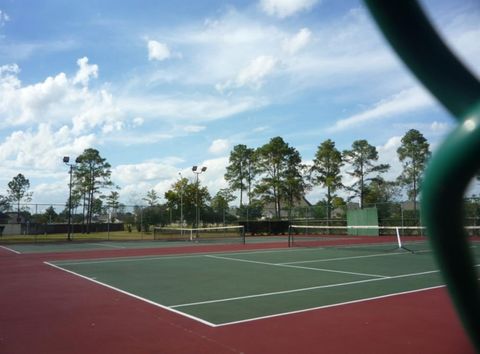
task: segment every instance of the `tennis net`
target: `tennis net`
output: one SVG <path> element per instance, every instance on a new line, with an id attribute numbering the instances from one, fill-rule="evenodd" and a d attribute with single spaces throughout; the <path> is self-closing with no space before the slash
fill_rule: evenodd
<path id="1" fill-rule="evenodd" d="M 370 250 L 374 248 L 380 251 L 391 250 L 404 250 L 412 252 L 429 250 L 430 246 L 425 235 L 426 231 L 425 227 L 417 226 L 377 226 L 373 225 L 363 226 L 329 226 L 307 225 L 289 225 L 288 244 L 289 247 L 334 247 L 338 246 L 344 248 Z M 471 236 L 480 236 L 480 226 L 465 227 L 466 232 Z"/>
<path id="2" fill-rule="evenodd" d="M 154 240 L 163 241 L 174 241 L 214 243 L 240 243 L 245 244 L 245 237 L 244 226 L 224 226 L 222 227 L 194 228 L 180 228 L 158 227 L 154 227 Z"/>

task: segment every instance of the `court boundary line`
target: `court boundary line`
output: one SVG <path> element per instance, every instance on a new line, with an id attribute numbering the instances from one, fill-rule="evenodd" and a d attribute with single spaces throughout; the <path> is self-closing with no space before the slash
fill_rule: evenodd
<path id="1" fill-rule="evenodd" d="M 321 285 L 309 287 L 286 290 L 266 293 L 255 294 L 221 299 L 201 301 L 197 302 L 172 305 L 171 308 L 187 307 L 207 304 L 223 302 L 227 302 L 259 297 L 263 297 L 286 294 L 300 292 L 322 289 L 337 287 L 360 284 L 364 283 L 377 281 L 390 280 L 400 278 L 410 277 L 422 275 L 435 273 L 439 273 L 441 271 L 437 269 L 437 270 L 413 273 L 404 274 L 388 277 L 382 278 L 366 279 L 360 280 L 341 283 L 337 283 Z"/>
<path id="2" fill-rule="evenodd" d="M 389 276 L 380 275 L 374 274 L 362 273 L 345 271 L 330 269 L 319 268 L 305 267 L 286 264 L 280 263 L 274 263 L 264 262 L 258 261 L 248 260 L 237 258 L 226 257 L 211 255 L 205 255 L 205 257 L 217 259 L 221 259 L 249 263 L 258 264 L 281 267 L 296 269 L 301 269 L 319 271 L 335 273 L 344 274 L 363 276 L 369 277 L 384 278 L 389 278 Z"/>
<path id="3" fill-rule="evenodd" d="M 0 246 L 0 248 L 1 248 L 14 253 L 17 254 L 23 254 L 20 252 L 5 246 Z"/>
<path id="4" fill-rule="evenodd" d="M 90 243 L 93 245 L 97 245 L 99 246 L 112 248 L 117 249 L 126 249 L 126 247 L 122 246 L 118 246 L 112 245 L 105 243 L 106 244 L 97 242 L 95 243 Z M 109 242 L 108 240 L 107 242 Z"/>
<path id="5" fill-rule="evenodd" d="M 109 258 L 78 259 L 78 260 L 67 261 L 59 260 L 60 261 L 51 260 L 51 262 L 55 262 L 61 265 L 71 265 L 90 264 L 113 263 L 125 261 L 132 262 L 137 261 L 148 260 L 171 259 L 191 258 L 207 256 L 208 255 L 224 255 L 222 254 L 233 255 L 258 254 L 265 253 L 296 252 L 302 252 L 323 249 L 325 248 L 281 248 L 282 249 L 266 250 L 248 250 L 231 252 L 225 251 L 211 252 L 187 253 L 183 253 L 172 255 L 167 254 L 150 256 L 147 255 L 143 256 L 128 256 Z M 403 252 L 392 252 L 384 255 L 406 255 L 411 253 Z M 365 255 L 360 257 L 374 257 L 378 254 L 373 254 L 371 255 Z M 302 262 L 316 262 L 320 260 L 310 260 L 308 261 L 299 261 Z M 333 258 L 328 258 L 321 261 L 336 260 Z M 351 256 L 353 260 L 359 256 Z M 289 264 L 290 262 L 282 263 L 281 264 Z M 349 257 L 344 257 L 345 259 L 349 259 Z"/>
<path id="6" fill-rule="evenodd" d="M 359 259 L 365 258 L 380 257 L 396 255 L 409 255 L 412 253 L 404 252 L 398 252 L 392 251 L 392 252 L 377 254 L 364 255 L 356 256 L 342 257 L 330 258 L 311 260 L 304 261 L 284 262 L 278 264 L 282 264 L 285 265 L 296 264 L 309 263 L 322 262 L 342 260 Z M 430 250 L 418 250 L 420 251 L 415 251 L 415 253 L 428 253 L 433 252 Z"/>
<path id="7" fill-rule="evenodd" d="M 423 291 L 444 287 L 444 284 L 436 286 L 383 295 L 367 298 L 358 299 L 344 302 L 297 310 L 250 318 L 242 320 L 228 322 L 215 324 L 203 319 L 175 309 L 177 307 L 187 307 L 184 305 L 179 305 L 167 306 L 148 299 L 94 279 L 56 265 L 45 260 L 43 263 L 54 268 L 76 276 L 107 288 L 118 292 L 162 309 L 201 323 L 213 328 L 230 325 L 282 316 L 287 316 L 293 314 L 333 307 L 369 301 Z M 354 282 L 340 284 L 331 284 L 322 286 L 290 290 L 285 292 L 295 292 L 313 290 L 316 288 L 326 287 L 343 286 L 352 284 L 361 283 L 384 280 L 439 272 L 439 270 L 430 271 L 393 276 L 389 278 L 383 278 L 367 279 Z M 236 299 L 254 297 L 259 297 L 259 295 L 248 295 L 250 296 L 236 298 Z M 226 301 L 224 300 L 211 300 L 203 303 Z M 260 296 L 267 296 L 266 293 Z M 480 266 L 478 263 L 475 267 Z M 269 294 L 274 296 L 274 293 Z M 230 301 L 234 300 L 232 297 Z M 193 303 L 189 305 L 193 306 Z"/>
<path id="8" fill-rule="evenodd" d="M 72 274 L 81 278 L 115 291 L 119 292 L 123 294 L 145 302 L 149 304 L 160 308 L 188 318 L 194 320 L 211 327 L 216 327 L 217 325 L 192 315 L 179 311 L 167 306 L 134 294 L 124 290 L 83 275 L 67 269 L 61 267 L 47 261 L 43 262 L 43 263 L 52 267 L 59 270 Z"/>
<path id="9" fill-rule="evenodd" d="M 343 306 L 365 302 L 373 301 L 391 297 L 406 295 L 414 293 L 432 290 L 446 287 L 446 285 L 438 285 L 430 287 L 411 290 L 395 293 L 366 298 L 354 300 L 338 303 L 326 305 L 310 308 L 269 315 L 252 318 L 224 323 L 216 325 L 216 327 L 220 327 L 239 324 L 255 321 L 264 320 L 277 317 L 293 315 L 306 312 L 320 310 L 335 307 Z"/>
<path id="10" fill-rule="evenodd" d="M 201 323 L 213 328 L 231 325 L 277 317 L 284 316 L 327 308 L 369 301 L 411 293 L 430 290 L 436 288 L 445 287 L 445 285 L 441 285 L 430 287 L 411 290 L 403 292 L 389 294 L 368 298 L 357 299 L 345 302 L 325 305 L 297 310 L 250 318 L 247 319 L 216 324 L 203 319 L 175 309 L 177 307 L 187 307 L 184 305 L 167 306 L 134 294 L 116 287 L 61 267 L 47 261 L 44 261 L 43 263 L 56 269 L 76 276 L 96 284 L 118 292 L 162 309 Z M 353 282 L 338 284 L 329 284 L 323 286 L 289 290 L 285 292 L 295 292 L 313 290 L 316 288 L 327 287 L 342 286 L 352 284 L 383 280 L 383 278 L 378 278 L 374 279 L 369 279 Z M 428 273 L 439 272 L 439 270 L 408 274 L 410 276 L 419 275 Z M 238 299 L 242 298 L 259 297 L 259 295 L 248 295 L 250 296 L 240 297 Z M 261 296 L 273 295 L 276 293 L 262 294 Z M 213 300 L 208 302 L 219 302 L 224 300 Z M 409 276 L 407 275 L 395 276 L 398 277 Z M 191 306 L 195 306 L 192 302 Z M 234 300 L 232 297 L 230 301 Z"/>

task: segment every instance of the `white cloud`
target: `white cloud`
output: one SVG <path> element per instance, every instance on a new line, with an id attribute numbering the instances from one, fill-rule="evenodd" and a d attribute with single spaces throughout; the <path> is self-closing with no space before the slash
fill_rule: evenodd
<path id="1" fill-rule="evenodd" d="M 227 89 L 234 88 L 239 88 L 247 86 L 255 89 L 259 89 L 263 84 L 264 80 L 268 75 L 272 73 L 278 60 L 270 56 L 259 56 L 251 61 L 246 67 L 241 70 L 237 76 L 234 81 L 229 80 L 223 84 L 217 84 L 216 87 L 221 92 Z"/>
<path id="2" fill-rule="evenodd" d="M 171 57 L 171 53 L 170 50 L 166 44 L 153 40 L 149 40 L 148 43 L 148 59 L 151 60 L 155 60 L 162 61 L 167 59 Z"/>
<path id="3" fill-rule="evenodd" d="M 435 133 L 444 133 L 451 129 L 451 125 L 446 123 L 434 121 L 430 126 L 430 130 Z"/>
<path id="4" fill-rule="evenodd" d="M 15 131 L 5 138 L 4 142 L 0 146 L 0 159 L 3 165 L 12 167 L 21 168 L 28 166 L 30 170 L 29 175 L 35 174 L 35 170 L 42 171 L 55 169 L 60 162 L 62 156 L 71 155 L 78 155 L 85 149 L 95 145 L 96 139 L 93 134 L 79 136 L 75 136 L 66 125 L 55 131 L 49 124 L 41 123 L 36 130 L 20 131 Z"/>
<path id="5" fill-rule="evenodd" d="M 207 171 L 201 175 L 201 184 L 207 186 L 212 197 L 217 193 L 219 189 L 226 188 L 228 185 L 224 178 L 226 171 L 226 167 L 228 164 L 228 157 L 218 157 L 220 158 L 209 159 L 202 162 L 197 165 L 202 166 L 207 166 Z M 185 171 L 184 176 L 188 176 L 188 171 Z"/>
<path id="6" fill-rule="evenodd" d="M 188 133 L 197 133 L 201 131 L 205 130 L 206 127 L 205 126 L 193 125 L 185 125 L 187 126 L 183 126 L 183 130 Z"/>
<path id="7" fill-rule="evenodd" d="M 73 79 L 68 77 L 65 73 L 60 73 L 54 76 L 47 77 L 44 81 L 24 86 L 18 78 L 19 68 L 16 64 L 0 66 L 0 115 L 3 119 L 0 123 L 2 127 L 28 125 L 42 123 L 47 123 L 53 126 L 60 126 L 64 124 L 73 124 L 75 133 L 80 134 L 99 126 L 106 133 L 123 128 L 122 122 L 125 117 L 117 107 L 112 95 L 106 89 L 90 90 L 87 85 L 91 78 L 96 78 L 98 74 L 98 66 L 88 64 L 88 58 L 84 57 L 78 60 L 79 69 Z"/>
<path id="8" fill-rule="evenodd" d="M 8 125 L 20 125 L 25 123 L 48 119 L 50 110 L 54 109 L 54 105 L 65 100 L 69 90 L 69 84 L 65 74 L 61 73 L 54 77 L 49 77 L 43 82 L 23 87 L 21 87 L 21 82 L 13 75 L 13 71 L 9 70 L 10 74 L 6 76 L 2 76 L 0 88 L 0 97 L 2 97 L 0 104 L 0 113 L 4 118 L 3 124 Z"/>
<path id="9" fill-rule="evenodd" d="M 89 93 L 82 104 L 80 112 L 72 117 L 73 126 L 73 130 L 79 134 L 83 132 L 88 131 L 96 127 L 101 127 L 104 133 L 108 133 L 114 131 L 122 130 L 124 115 L 114 102 L 112 94 L 107 91 L 102 89 L 102 90 Z"/>
<path id="10" fill-rule="evenodd" d="M 215 154 L 220 154 L 225 152 L 229 149 L 230 145 L 228 140 L 226 139 L 217 139 L 213 141 L 208 150 L 212 153 Z"/>
<path id="11" fill-rule="evenodd" d="M 10 19 L 9 15 L 4 11 L 0 10 L 0 27 L 3 27 Z"/>
<path id="12" fill-rule="evenodd" d="M 122 199 L 129 200 L 129 203 L 138 204 L 146 204 L 142 199 L 146 195 L 147 191 L 153 189 L 163 198 L 164 194 L 179 177 L 178 173 L 180 169 L 175 165 L 184 161 L 176 157 L 168 157 L 158 161 L 147 161 L 136 164 L 132 164 L 118 165 L 112 169 L 112 180 L 121 185 L 122 187 L 121 191 Z M 187 170 L 183 172 L 186 178 L 191 171 Z"/>
<path id="13" fill-rule="evenodd" d="M 160 180 L 169 179 L 178 172 L 178 169 L 169 164 L 152 161 L 153 162 L 147 162 L 136 164 L 129 164 L 119 165 L 112 169 L 112 179 L 123 184 L 135 184 L 138 182 L 154 182 L 156 183 Z"/>
<path id="14" fill-rule="evenodd" d="M 253 132 L 258 133 L 263 132 L 269 129 L 269 127 L 267 126 L 260 126 L 255 128 L 254 127 Z"/>
<path id="15" fill-rule="evenodd" d="M 272 72 L 274 68 L 276 63 L 276 59 L 270 56 L 259 56 L 252 61 L 248 66 L 241 71 L 237 77 L 236 82 L 239 87 L 249 85 L 257 87 L 261 86 L 263 80 L 266 76 Z"/>
<path id="16" fill-rule="evenodd" d="M 4 74 L 7 78 L 7 76 L 10 76 L 18 74 L 20 71 L 20 69 L 17 64 L 10 64 L 8 65 L 4 65 L 0 66 L 0 78 L 4 79 L 3 78 Z"/>
<path id="17" fill-rule="evenodd" d="M 174 135 L 167 133 L 152 131 L 143 132 L 136 134 L 129 134 L 127 140 L 125 137 L 125 132 L 118 130 L 116 131 L 112 131 L 112 133 L 102 139 L 103 142 L 114 143 L 118 144 L 121 146 L 144 145 L 155 144 L 167 140 L 174 138 Z"/>
<path id="18" fill-rule="evenodd" d="M 384 145 L 378 146 L 376 147 L 378 152 L 379 158 L 378 163 L 387 164 L 391 165 L 389 171 L 382 176 L 387 180 L 395 180 L 400 175 L 402 171 L 402 167 L 397 154 L 397 149 L 400 147 L 401 143 L 402 136 L 391 136 Z"/>
<path id="19" fill-rule="evenodd" d="M 431 97 L 425 90 L 415 87 L 400 92 L 376 103 L 373 107 L 362 112 L 336 122 L 334 126 L 329 129 L 330 132 L 340 131 L 373 121 L 382 119 L 420 109 L 431 106 L 434 103 Z"/>
<path id="20" fill-rule="evenodd" d="M 288 54 L 292 55 L 296 53 L 306 46 L 310 41 L 311 39 L 311 32 L 310 30 L 306 28 L 302 28 L 296 35 L 292 37 L 285 40 L 284 39 L 283 46 L 283 50 L 287 52 Z"/>
<path id="21" fill-rule="evenodd" d="M 285 18 L 293 15 L 299 12 L 310 10 L 317 2 L 317 0 L 261 0 L 260 5 L 261 9 L 267 14 L 271 16 L 275 16 L 279 18 Z"/>
<path id="22" fill-rule="evenodd" d="M 144 122 L 144 118 L 140 117 L 135 117 L 132 122 L 133 127 L 137 127 L 142 126 Z"/>
<path id="23" fill-rule="evenodd" d="M 132 96 L 120 97 L 118 100 L 119 109 L 127 114 L 134 115 L 140 115 L 146 119 L 151 119 L 169 121 L 176 123 L 180 120 L 187 126 L 199 126 L 198 123 L 211 121 L 226 118 L 237 114 L 264 106 L 267 102 L 260 97 L 245 97 L 231 98 L 206 95 L 182 96 L 155 95 L 138 97 Z M 196 127 L 192 129 L 200 129 Z"/>
<path id="24" fill-rule="evenodd" d="M 73 81 L 74 84 L 79 83 L 80 83 L 85 86 L 87 86 L 91 77 L 96 78 L 98 77 L 98 65 L 94 64 L 95 65 L 89 65 L 88 62 L 88 57 L 84 57 L 77 60 L 77 64 L 79 68 Z"/>

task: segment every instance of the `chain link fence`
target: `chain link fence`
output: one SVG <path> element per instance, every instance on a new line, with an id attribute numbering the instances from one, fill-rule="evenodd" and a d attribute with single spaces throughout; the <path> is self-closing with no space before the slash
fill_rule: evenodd
<path id="1" fill-rule="evenodd" d="M 123 231 L 127 233 L 140 234 L 145 237 L 151 234 L 153 226 L 188 227 L 196 227 L 196 206 L 169 206 L 165 204 L 156 206 L 134 205 L 120 205 L 116 207 L 102 207 L 92 211 L 91 220 L 87 217 L 87 211 L 81 206 L 72 209 L 71 224 L 71 231 L 78 234 L 83 233 Z M 68 207 L 63 204 L 37 203 L 11 205 L 10 209 L 0 212 L 0 235 L 23 235 L 64 234 L 68 231 L 69 219 Z M 291 223 L 309 225 L 343 226 L 347 225 L 346 218 L 347 210 L 359 208 L 357 203 L 349 203 L 330 210 L 330 219 L 326 218 L 328 214 L 327 205 L 317 205 L 305 206 L 283 210 L 281 220 L 286 220 Z M 234 207 L 222 210 L 215 210 L 208 206 L 199 207 L 199 227 L 238 225 L 240 222 L 245 223 L 257 220 L 271 220 L 271 216 L 266 214 L 258 205 L 254 207 Z M 364 207 L 377 207 L 380 226 L 421 226 L 421 217 L 418 202 L 416 206 L 410 202 L 368 204 Z M 480 198 L 465 198 L 464 204 L 465 226 L 480 226 Z"/>

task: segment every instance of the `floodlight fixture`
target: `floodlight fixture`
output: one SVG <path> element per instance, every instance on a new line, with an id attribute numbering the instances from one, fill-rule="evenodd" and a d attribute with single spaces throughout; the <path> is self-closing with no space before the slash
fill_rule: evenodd
<path id="1" fill-rule="evenodd" d="M 63 156 L 63 163 L 64 163 L 69 166 L 69 189 L 68 210 L 68 235 L 67 237 L 68 241 L 71 241 L 72 225 L 72 180 L 73 170 L 76 165 L 73 163 L 69 163 L 71 157 L 67 156 Z M 80 162 L 80 158 L 78 157 L 75 159 L 75 163 L 79 163 Z"/>
<path id="2" fill-rule="evenodd" d="M 180 177 L 180 183 L 181 181 L 180 188 L 180 209 L 181 213 L 180 217 L 180 221 L 182 229 L 181 233 L 183 237 L 183 225 L 184 227 L 183 218 L 183 176 L 181 172 L 181 171 L 177 173 Z"/>
<path id="3" fill-rule="evenodd" d="M 199 175 L 207 170 L 207 166 L 200 167 L 202 168 L 198 171 L 197 172 L 198 166 L 196 165 L 191 168 L 193 172 L 196 176 L 196 189 L 195 193 L 196 207 L 196 217 L 197 239 L 198 237 L 198 232 L 200 216 L 200 209 L 198 192 L 199 188 Z"/>

